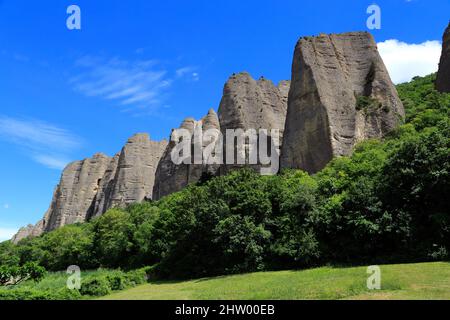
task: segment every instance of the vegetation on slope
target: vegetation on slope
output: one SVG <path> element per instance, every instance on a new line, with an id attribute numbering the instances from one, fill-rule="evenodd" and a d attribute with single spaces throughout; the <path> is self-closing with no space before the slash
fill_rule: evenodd
<path id="1" fill-rule="evenodd" d="M 0 265 L 20 265 L 33 261 L 49 270 L 58 271 L 75 264 L 86 270 L 100 267 L 129 269 L 156 264 L 154 272 L 161 279 L 200 277 L 267 270 L 302 268 L 331 264 L 351 264 L 425 261 L 449 259 L 450 245 L 450 214 L 448 196 L 450 192 L 450 95 L 440 94 L 433 89 L 434 74 L 397 87 L 407 110 L 407 122 L 383 141 L 373 140 L 360 143 L 351 157 L 337 158 L 318 174 L 310 176 L 301 171 L 287 170 L 276 176 L 261 176 L 248 169 L 236 171 L 227 176 L 213 178 L 166 197 L 159 201 L 132 205 L 124 209 L 115 208 L 88 223 L 66 226 L 37 238 L 23 240 L 17 246 L 7 242 L 0 244 Z"/>

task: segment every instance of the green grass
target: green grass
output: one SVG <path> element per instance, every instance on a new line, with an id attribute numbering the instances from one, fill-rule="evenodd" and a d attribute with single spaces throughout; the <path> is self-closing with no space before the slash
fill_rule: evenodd
<path id="1" fill-rule="evenodd" d="M 199 300 L 208 299 L 229 299 L 233 300 L 246 299 L 254 300 L 263 299 L 390 299 L 450 299 L 450 263 L 442 262 L 429 263 L 388 265 L 381 266 L 381 290 L 368 290 L 366 286 L 367 276 L 366 267 L 339 268 L 326 267 L 308 270 L 296 271 L 265 272 L 194 280 L 189 281 L 155 282 L 111 294 L 101 299 L 124 300 L 156 299 L 160 300 L 185 299 Z"/>
<path id="2" fill-rule="evenodd" d="M 26 281 L 16 286 L 16 288 L 26 289 L 45 290 L 55 290 L 65 288 L 67 284 L 67 280 L 70 275 L 65 272 L 49 272 L 41 281 L 37 283 L 33 281 Z M 81 272 L 81 277 L 85 278 L 92 275 L 99 276 L 110 273 L 112 270 L 104 269 L 98 269 L 100 270 L 87 271 Z"/>

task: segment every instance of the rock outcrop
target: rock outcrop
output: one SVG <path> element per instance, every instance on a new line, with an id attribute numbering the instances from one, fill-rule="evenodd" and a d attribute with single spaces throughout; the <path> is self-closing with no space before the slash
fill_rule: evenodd
<path id="1" fill-rule="evenodd" d="M 396 127 L 404 116 L 404 109 L 371 35 L 361 32 L 334 35 L 321 35 L 317 37 L 306 37 L 299 40 L 296 46 L 292 68 L 292 81 L 282 81 L 277 85 L 263 78 L 256 81 L 247 73 L 233 74 L 225 84 L 218 114 L 212 109 L 200 121 L 189 117 L 182 122 L 180 129 L 184 129 L 184 137 L 178 136 L 179 130 L 172 131 L 171 141 L 154 142 L 145 134 L 138 134 L 129 139 L 122 151 L 112 158 L 98 153 L 92 158 L 69 164 L 63 172 L 60 183 L 56 188 L 50 207 L 41 221 L 36 225 L 23 228 L 11 239 L 15 243 L 28 236 L 36 236 L 64 225 L 85 221 L 102 214 L 111 207 L 122 206 L 147 199 L 158 199 L 211 176 L 225 174 L 233 169 L 248 166 L 265 173 L 276 173 L 267 169 L 267 164 L 262 165 L 259 152 L 256 165 L 250 162 L 250 138 L 240 139 L 246 156 L 242 163 L 237 163 L 237 152 L 235 147 L 233 164 L 226 164 L 227 129 L 253 131 L 257 134 L 265 134 L 259 129 L 265 129 L 271 140 L 266 144 L 271 155 L 282 140 L 281 155 L 281 168 L 300 168 L 312 173 L 321 169 L 335 156 L 349 155 L 357 142 L 370 138 L 380 138 Z M 443 77 L 448 80 L 448 59 L 443 58 L 441 66 Z M 189 150 L 180 149 L 180 141 L 188 142 Z M 277 129 L 281 135 L 270 136 L 272 129 Z M 236 146 L 238 139 L 230 136 L 232 146 Z M 448 50 L 449 35 L 447 31 L 444 41 Z M 208 147 L 212 153 L 206 153 L 207 160 L 202 152 Z M 174 157 L 180 159 L 188 157 L 187 161 L 174 161 Z M 200 155 L 195 151 L 200 149 Z"/>
<path id="2" fill-rule="evenodd" d="M 110 207 L 110 203 L 112 198 L 115 185 L 115 179 L 119 161 L 120 153 L 118 153 L 111 159 L 101 180 L 98 188 L 98 192 L 95 198 L 94 207 L 89 218 L 98 216 L 107 211 Z"/>
<path id="3" fill-rule="evenodd" d="M 64 170 L 59 184 L 56 189 L 52 202 L 49 209 L 44 218 L 44 231 L 50 231 L 62 226 L 79 222 L 84 222 L 92 213 L 94 201 L 98 192 L 100 183 L 112 158 L 100 153 L 99 153 L 90 158 L 80 161 L 76 161 L 68 165 Z"/>
<path id="4" fill-rule="evenodd" d="M 220 104 L 218 116 L 212 108 L 205 117 L 198 121 L 192 118 L 186 118 L 179 128 L 188 130 L 191 134 L 192 150 L 197 142 L 195 137 L 202 137 L 201 142 L 204 147 L 210 145 L 214 150 L 220 141 L 214 137 L 204 135 L 207 130 L 214 129 L 222 133 L 224 146 L 226 144 L 226 129 L 257 129 L 278 129 L 282 133 L 286 116 L 288 96 L 290 81 L 282 81 L 276 86 L 269 80 L 262 78 L 256 82 L 248 73 L 244 72 L 230 76 L 224 87 L 223 96 Z M 194 163 L 194 156 L 191 164 L 175 164 L 170 158 L 175 146 L 175 141 L 171 141 L 168 146 L 158 166 L 153 196 L 155 200 L 182 189 L 191 183 L 196 183 L 204 177 L 226 174 L 230 170 L 242 167 L 244 164 L 220 164 L 204 159 L 206 163 Z M 222 154 L 214 153 L 213 157 L 221 158 L 225 162 L 226 154 L 224 147 Z M 261 166 L 255 164 L 254 169 L 259 169 Z"/>
<path id="5" fill-rule="evenodd" d="M 436 84 L 436 89 L 443 93 L 450 93 L 450 24 L 449 24 L 443 36 L 443 42 L 442 53 L 439 66 L 439 70 L 437 75 Z"/>
<path id="6" fill-rule="evenodd" d="M 335 156 L 349 155 L 357 142 L 365 139 L 382 137 L 388 132 L 395 128 L 404 116 L 404 109 L 384 64 L 378 52 L 376 44 L 372 36 L 365 32 L 352 32 L 354 33 L 335 34 L 301 38 L 296 45 L 292 69 L 292 80 L 289 95 L 287 117 L 281 154 L 281 168 L 299 168 L 312 173 L 319 171 Z"/>
<path id="7" fill-rule="evenodd" d="M 155 184 L 153 192 L 153 198 L 157 200 L 165 196 L 178 191 L 189 185 L 187 184 L 198 182 L 203 176 L 210 175 L 216 175 L 221 166 L 217 165 L 204 163 L 203 158 L 195 157 L 194 152 L 195 145 L 198 144 L 204 147 L 211 144 L 213 149 L 218 140 L 218 136 L 214 137 L 204 135 L 209 130 L 215 130 L 218 134 L 220 131 L 219 121 L 216 112 L 211 108 L 205 117 L 198 121 L 192 118 L 186 118 L 178 128 L 187 130 L 190 134 L 191 150 L 190 161 L 183 161 L 185 163 L 175 164 L 172 158 L 172 154 L 176 145 L 180 140 L 176 141 L 172 131 L 171 140 L 166 148 L 161 160 L 158 165 L 156 173 Z"/>
<path id="8" fill-rule="evenodd" d="M 110 194 L 107 198 L 105 207 L 95 213 L 97 215 L 101 214 L 111 207 L 122 207 L 128 204 L 136 202 L 140 202 L 145 199 L 152 199 L 153 190 L 156 170 L 161 157 L 167 145 L 166 139 L 160 142 L 151 141 L 148 134 L 138 134 L 130 138 L 122 150 L 118 159 L 118 162 L 114 177 L 111 184 Z"/>
<path id="9" fill-rule="evenodd" d="M 283 130 L 285 122 L 287 109 L 287 102 L 290 84 L 290 81 L 282 81 L 276 86 L 269 80 L 262 78 L 257 81 L 252 78 L 248 73 L 244 72 L 231 76 L 224 86 L 223 95 L 219 108 L 219 119 L 222 132 L 228 129 L 269 129 L 276 129 Z"/>
<path id="10" fill-rule="evenodd" d="M 245 130 L 252 129 L 259 131 L 259 129 L 267 129 L 269 134 L 271 129 L 278 129 L 280 132 L 280 144 L 282 137 L 286 119 L 288 95 L 290 86 L 290 81 L 281 81 L 276 87 L 272 81 L 261 78 L 257 81 L 252 78 L 248 73 L 244 72 L 231 76 L 225 85 L 222 98 L 219 109 L 219 118 L 220 126 L 224 140 L 224 145 L 227 143 L 226 138 L 226 129 L 241 129 Z M 240 167 L 240 165 L 227 164 L 221 171 L 225 172 Z M 254 165 L 254 169 L 259 169 L 260 165 Z M 226 153 L 224 150 L 224 158 L 226 158 Z M 248 160 L 248 154 L 246 154 L 246 160 Z"/>
<path id="11" fill-rule="evenodd" d="M 100 215 L 110 208 L 116 206 L 122 206 L 135 202 L 139 202 L 147 198 L 151 199 L 156 168 L 167 145 L 165 140 L 159 142 L 151 141 L 148 134 L 138 134 L 130 138 L 119 154 L 112 158 L 100 153 L 96 154 L 91 158 L 71 163 L 63 170 L 60 181 L 54 192 L 50 206 L 43 218 L 35 226 L 31 225 L 19 230 L 12 240 L 15 244 L 24 238 L 37 236 L 65 225 L 86 221 L 93 217 Z"/>
<path id="12" fill-rule="evenodd" d="M 12 243 L 17 243 L 21 240 L 27 238 L 40 236 L 44 231 L 44 225 L 43 227 L 44 220 L 42 219 L 35 225 L 30 224 L 27 226 L 19 229 L 17 233 L 14 235 L 12 239 L 11 238 Z"/>

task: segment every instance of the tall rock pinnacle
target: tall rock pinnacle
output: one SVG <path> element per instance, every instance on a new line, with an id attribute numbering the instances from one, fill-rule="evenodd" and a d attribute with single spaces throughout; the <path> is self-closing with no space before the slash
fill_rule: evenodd
<path id="1" fill-rule="evenodd" d="M 270 129 L 276 129 L 280 131 L 280 145 L 286 120 L 288 94 L 290 86 L 290 81 L 282 81 L 276 86 L 272 81 L 262 78 L 258 80 L 254 80 L 248 73 L 243 72 L 230 77 L 224 87 L 223 94 L 219 109 L 219 118 L 221 130 L 224 138 L 224 144 L 233 142 L 226 142 L 226 129 L 241 129 L 245 130 L 252 129 L 266 129 L 270 135 Z M 241 167 L 242 165 L 231 164 L 222 166 L 221 172 L 225 173 L 230 170 Z M 256 165 L 251 166 L 257 170 L 262 166 Z M 223 156 L 226 157 L 226 151 Z"/>
<path id="2" fill-rule="evenodd" d="M 443 36 L 443 42 L 442 53 L 439 66 L 439 70 L 437 75 L 436 84 L 436 89 L 441 92 L 446 93 L 450 93 L 450 22 Z"/>
<path id="3" fill-rule="evenodd" d="M 111 207 L 124 206 L 131 203 L 140 202 L 146 198 L 151 199 L 152 195 L 155 178 L 155 173 L 161 157 L 167 145 L 167 141 L 158 142 L 150 140 L 149 135 L 145 134 L 137 134 L 130 138 L 123 148 L 117 161 L 117 166 L 111 188 L 104 207 L 100 211 L 95 213 L 95 215 L 101 214 Z"/>
<path id="4" fill-rule="evenodd" d="M 325 35 L 301 38 L 296 45 L 292 69 L 292 80 L 289 96 L 287 116 L 281 155 L 281 168 L 299 168 L 312 173 L 319 171 L 335 156 L 349 155 L 356 143 L 364 139 L 381 137 L 396 127 L 404 116 L 404 109 L 384 64 L 378 52 L 376 44 L 372 36 L 365 32 L 354 32 L 350 33 Z"/>
<path id="5" fill-rule="evenodd" d="M 44 232 L 48 232 L 65 225 L 86 221 L 93 217 L 100 215 L 110 208 L 116 206 L 123 206 L 135 202 L 139 202 L 152 196 L 155 173 L 157 165 L 167 145 L 167 141 L 156 142 L 150 140 L 148 134 L 137 134 L 129 139 L 127 143 L 119 154 L 112 158 L 100 153 L 96 154 L 91 158 L 71 163 L 63 170 L 60 181 L 54 192 L 51 204 L 44 216 L 36 225 L 30 225 L 19 230 L 12 240 L 15 244 L 23 238 L 38 236 Z"/>
<path id="6" fill-rule="evenodd" d="M 153 197 L 156 201 L 162 197 L 181 190 L 189 184 L 198 182 L 204 174 L 208 173 L 213 175 L 217 174 L 218 166 L 214 165 L 208 165 L 200 163 L 195 163 L 193 158 L 191 158 L 191 163 L 187 164 L 183 163 L 179 164 L 175 164 L 172 159 L 172 153 L 176 144 L 172 139 L 166 148 L 157 168 L 153 193 Z M 207 144 L 211 142 L 204 136 L 204 132 L 211 129 L 216 129 L 220 131 L 219 121 L 216 112 L 211 108 L 207 115 L 198 121 L 192 118 L 187 118 L 180 124 L 180 129 L 185 129 L 189 131 L 191 135 L 191 144 L 193 150 L 193 145 L 197 142 L 195 136 L 202 136 L 202 143 Z"/>

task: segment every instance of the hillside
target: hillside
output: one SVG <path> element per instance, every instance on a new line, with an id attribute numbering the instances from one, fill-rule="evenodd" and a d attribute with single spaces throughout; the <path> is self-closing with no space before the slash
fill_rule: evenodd
<path id="1" fill-rule="evenodd" d="M 366 286 L 366 267 L 340 268 L 326 267 L 301 271 L 264 272 L 222 277 L 201 279 L 181 282 L 156 282 L 143 285 L 103 297 L 101 299 L 114 300 L 181 300 L 190 299 L 197 300 L 248 299 L 252 300 L 271 299 L 375 299 L 450 299 L 450 263 L 437 262 L 433 263 L 387 265 L 381 266 L 382 282 L 381 281 L 382 290 L 369 291 Z"/>

